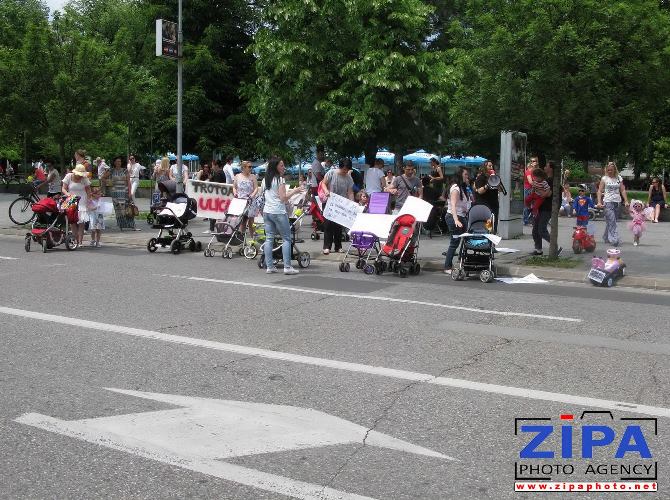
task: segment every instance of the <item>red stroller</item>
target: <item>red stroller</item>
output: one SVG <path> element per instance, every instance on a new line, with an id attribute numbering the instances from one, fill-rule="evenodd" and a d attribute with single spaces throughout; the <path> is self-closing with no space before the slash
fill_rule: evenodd
<path id="1" fill-rule="evenodd" d="M 420 265 L 417 261 L 419 244 L 420 226 L 416 221 L 415 217 L 408 214 L 397 217 L 393 223 L 386 243 L 382 248 L 375 262 L 375 273 L 379 275 L 388 270 L 399 274 L 400 277 L 405 278 L 409 275 L 418 275 L 420 272 Z"/>
<path id="2" fill-rule="evenodd" d="M 311 240 L 320 240 L 320 232 L 323 232 L 323 228 L 325 220 L 324 216 L 323 216 L 321 203 L 318 196 L 312 196 L 310 204 L 308 211 L 312 218 L 312 227 Z"/>
<path id="3" fill-rule="evenodd" d="M 24 245 L 26 252 L 30 252 L 32 241 L 40 245 L 44 254 L 49 249 L 64 244 L 69 251 L 77 248 L 76 239 L 70 229 L 70 225 L 78 222 L 78 197 L 56 198 L 44 198 L 31 206 L 32 211 L 36 214 L 36 218 L 32 225 L 31 232 L 26 234 Z"/>

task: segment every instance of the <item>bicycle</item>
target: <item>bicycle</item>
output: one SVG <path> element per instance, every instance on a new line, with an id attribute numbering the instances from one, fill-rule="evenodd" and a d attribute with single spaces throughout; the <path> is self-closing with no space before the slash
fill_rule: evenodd
<path id="1" fill-rule="evenodd" d="M 27 185 L 22 185 L 18 198 L 12 202 L 9 208 L 9 217 L 12 222 L 17 225 L 25 225 L 31 223 L 34 219 L 36 215 L 32 212 L 31 205 L 41 200 L 38 191 L 31 183 Z"/>

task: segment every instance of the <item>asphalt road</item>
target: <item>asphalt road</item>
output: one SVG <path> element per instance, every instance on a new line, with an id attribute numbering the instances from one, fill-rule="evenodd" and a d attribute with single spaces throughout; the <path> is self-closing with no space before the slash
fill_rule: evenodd
<path id="1" fill-rule="evenodd" d="M 670 418 L 670 294 L 573 284 L 515 285 L 456 282 L 438 273 L 403 279 L 390 275 L 341 274 L 333 263 L 317 262 L 297 276 L 267 275 L 241 256 L 228 260 L 187 253 L 177 256 L 109 245 L 102 248 L 25 253 L 20 238 L 0 237 L 0 315 L 2 338 L 0 345 L 0 498 L 223 498 L 227 499 L 372 497 L 388 499 L 514 498 L 515 461 L 533 434 L 514 434 L 516 417 L 551 418 L 556 425 L 560 414 L 573 414 L 576 426 L 583 411 L 612 411 L 586 418 L 617 429 L 615 446 L 598 448 L 594 456 L 598 464 L 648 463 L 636 452 L 613 458 L 627 417 L 658 418 L 656 437 L 642 425 L 657 468 L 658 491 L 642 498 L 670 498 L 670 439 L 666 425 Z M 614 481 L 621 476 L 585 476 L 578 431 L 574 433 L 573 459 L 556 458 L 532 463 L 574 464 L 575 475 L 551 475 L 556 481 Z M 560 449 L 557 432 L 537 449 Z M 608 498 L 608 493 L 573 494 L 570 498 Z M 639 494 L 619 493 L 613 498 L 639 498 Z"/>

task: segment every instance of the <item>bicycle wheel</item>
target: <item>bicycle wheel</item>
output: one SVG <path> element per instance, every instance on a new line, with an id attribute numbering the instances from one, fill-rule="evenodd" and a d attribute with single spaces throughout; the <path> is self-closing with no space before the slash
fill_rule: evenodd
<path id="1" fill-rule="evenodd" d="M 32 211 L 31 206 L 33 202 L 31 199 L 24 197 L 19 197 L 10 204 L 9 211 L 9 217 L 12 222 L 17 225 L 24 225 L 30 223 L 35 218 L 35 214 Z"/>

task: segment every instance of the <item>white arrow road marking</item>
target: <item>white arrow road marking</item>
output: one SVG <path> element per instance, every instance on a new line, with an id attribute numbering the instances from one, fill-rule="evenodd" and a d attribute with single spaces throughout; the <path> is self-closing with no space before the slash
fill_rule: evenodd
<path id="1" fill-rule="evenodd" d="M 14 421 L 89 442 L 249 486 L 302 499 L 360 499 L 369 498 L 220 461 L 227 458 L 345 444 L 359 443 L 448 460 L 453 458 L 363 427 L 340 418 L 315 410 L 288 406 L 241 402 L 143 392 L 110 388 L 108 390 L 132 396 L 173 404 L 182 408 L 71 421 L 66 421 L 34 413 L 25 414 Z"/>
<path id="2" fill-rule="evenodd" d="M 19 260 L 18 258 L 10 257 L 0 256 L 0 260 Z"/>
<path id="3" fill-rule="evenodd" d="M 666 408 L 544 391 L 443 377 L 417 372 L 307 356 L 247 346 L 231 344 L 128 327 L 17 309 L 0 306 L 0 314 L 4 314 L 120 334 L 178 344 L 276 360 L 379 376 L 488 393 L 595 408 L 623 411 L 660 417 L 670 418 L 670 409 Z"/>
<path id="4" fill-rule="evenodd" d="M 478 313 L 479 314 L 496 315 L 510 317 L 522 317 L 580 323 L 582 320 L 578 318 L 546 315 L 508 311 L 492 310 L 421 301 L 380 296 L 356 294 L 341 292 L 335 292 L 313 289 L 300 288 L 288 286 L 235 281 L 207 278 L 172 275 L 160 275 L 161 277 L 176 278 L 183 280 L 197 281 L 249 287 L 271 289 L 326 296 L 353 298 L 365 300 L 398 303 L 436 308 L 441 309 L 447 309 Z"/>

